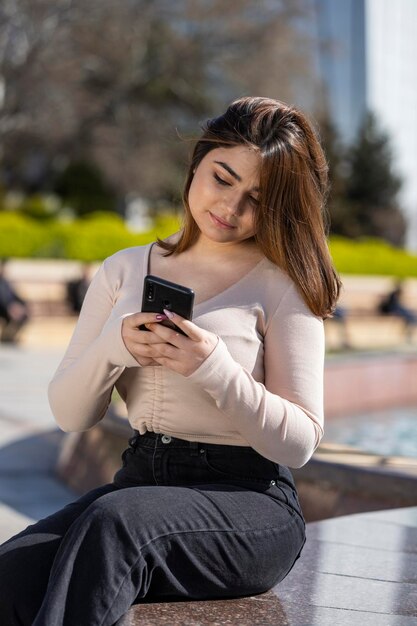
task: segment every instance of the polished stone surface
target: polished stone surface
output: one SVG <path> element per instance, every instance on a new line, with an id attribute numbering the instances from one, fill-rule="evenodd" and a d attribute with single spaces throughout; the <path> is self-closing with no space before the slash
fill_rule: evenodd
<path id="1" fill-rule="evenodd" d="M 262 595 L 242 599 L 213 601 L 143 604 L 134 606 L 119 626 L 159 625 L 182 626 L 228 625 L 245 626 L 410 626 L 417 625 L 417 507 L 359 514 L 307 524 L 307 540 L 303 553 L 286 579 L 272 590 Z"/>
<path id="2" fill-rule="evenodd" d="M 286 626 L 290 624 L 286 619 L 285 614 L 278 599 L 271 593 L 241 599 L 198 602 L 161 603 L 137 605 L 130 613 L 126 620 L 120 622 L 119 626 L 137 626 L 141 625 L 154 626 L 176 626 L 180 625 L 195 626 L 221 626 L 225 625 L 248 626 L 255 626 L 263 624 L 276 624 L 280 626 Z"/>

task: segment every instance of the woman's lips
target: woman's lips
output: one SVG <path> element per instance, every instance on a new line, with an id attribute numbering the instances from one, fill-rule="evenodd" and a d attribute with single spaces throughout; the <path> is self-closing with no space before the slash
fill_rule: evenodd
<path id="1" fill-rule="evenodd" d="M 234 229 L 235 227 L 222 220 L 210 212 L 209 213 L 212 220 L 215 225 L 221 228 L 228 229 Z"/>

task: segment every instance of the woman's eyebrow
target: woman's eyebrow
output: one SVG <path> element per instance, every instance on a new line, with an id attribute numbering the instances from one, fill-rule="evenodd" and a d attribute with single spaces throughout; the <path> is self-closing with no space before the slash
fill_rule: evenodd
<path id="1" fill-rule="evenodd" d="M 220 161 L 216 161 L 215 159 L 214 163 L 218 164 L 224 168 L 227 172 L 240 182 L 242 181 L 242 180 L 241 176 L 236 173 L 227 163 Z M 251 190 L 255 191 L 259 191 L 259 187 L 255 187 Z"/>
<path id="2" fill-rule="evenodd" d="M 219 161 L 213 161 L 223 167 L 226 170 L 237 180 L 241 183 L 242 179 L 227 163 Z"/>

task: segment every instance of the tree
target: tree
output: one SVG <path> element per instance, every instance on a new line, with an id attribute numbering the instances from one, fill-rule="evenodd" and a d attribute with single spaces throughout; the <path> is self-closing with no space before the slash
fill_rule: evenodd
<path id="1" fill-rule="evenodd" d="M 358 134 L 357 140 L 348 152 L 347 160 L 349 171 L 346 182 L 345 196 L 349 211 L 349 228 L 352 236 L 362 235 L 380 237 L 398 246 L 403 245 L 406 228 L 406 222 L 398 204 L 397 195 L 401 185 L 401 178 L 394 172 L 392 164 L 392 153 L 388 135 L 379 128 L 374 114 L 367 112 Z"/>
<path id="2" fill-rule="evenodd" d="M 113 191 L 104 181 L 100 171 L 89 163 L 86 163 L 82 162 L 72 162 L 66 168 L 55 180 L 54 185 L 54 191 L 74 210 L 76 214 L 81 216 L 96 211 L 115 211 L 117 207 Z"/>
<path id="3" fill-rule="evenodd" d="M 330 225 L 330 233 L 351 237 L 355 236 L 356 232 L 356 228 L 351 222 L 351 213 L 346 198 L 346 148 L 342 143 L 338 134 L 335 126 L 326 110 L 323 110 L 319 118 L 320 140 L 325 153 L 329 169 L 329 192 L 327 200 L 327 208 Z"/>
<path id="4" fill-rule="evenodd" d="M 241 0 L 232 3 L 221 0 L 105 0 L 8 0 L 0 5 L 0 89 L 4 85 L 3 103 L 0 96 L 0 137 L 3 150 L 0 162 L 13 184 L 26 188 L 27 182 L 24 175 L 29 152 L 31 162 L 43 160 L 44 166 L 32 187 L 48 185 L 51 171 L 62 169 L 70 162 L 89 161 L 96 164 L 121 196 L 133 191 L 153 201 L 178 202 L 189 145 L 188 139 L 195 136 L 200 122 L 218 112 L 233 98 L 252 93 L 293 101 L 295 84 L 312 80 L 307 36 L 298 26 L 308 4 L 307 0 Z"/>

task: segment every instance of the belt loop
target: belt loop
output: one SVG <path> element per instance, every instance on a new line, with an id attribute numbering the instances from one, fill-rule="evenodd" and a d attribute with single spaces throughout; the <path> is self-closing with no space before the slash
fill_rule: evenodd
<path id="1" fill-rule="evenodd" d="M 190 450 L 190 456 L 199 456 L 199 442 L 191 441 L 189 442 Z"/>

